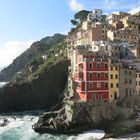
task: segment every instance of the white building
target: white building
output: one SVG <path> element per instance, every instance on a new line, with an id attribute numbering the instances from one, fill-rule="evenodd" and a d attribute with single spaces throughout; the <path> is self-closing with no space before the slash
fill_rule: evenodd
<path id="1" fill-rule="evenodd" d="M 95 20 L 93 19 L 97 19 L 100 20 L 102 15 L 102 10 L 98 9 L 96 9 L 94 10 L 88 14 L 87 21 L 90 21 L 88 22 Z"/>

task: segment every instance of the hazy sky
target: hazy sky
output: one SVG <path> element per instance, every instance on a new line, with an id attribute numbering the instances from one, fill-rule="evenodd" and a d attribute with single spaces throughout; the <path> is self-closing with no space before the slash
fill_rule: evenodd
<path id="1" fill-rule="evenodd" d="M 128 12 L 129 11 L 133 12 L 138 10 L 139 8 L 140 10 L 140 0 L 0 0 L 0 67 L 5 66 L 12 62 L 12 60 L 25 50 L 30 46 L 32 42 L 40 39 L 45 36 L 54 34 L 55 33 L 67 33 L 71 26 L 70 21 L 73 17 L 74 13 L 75 13 L 80 10 L 84 9 L 91 10 L 97 8 L 99 8 L 103 10 L 103 12 L 108 14 L 113 11 L 124 11 Z"/>

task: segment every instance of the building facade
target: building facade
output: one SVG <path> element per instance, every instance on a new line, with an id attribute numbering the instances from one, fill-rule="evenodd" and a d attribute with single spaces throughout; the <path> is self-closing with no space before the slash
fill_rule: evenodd
<path id="1" fill-rule="evenodd" d="M 140 96 L 140 71 L 136 71 L 136 95 Z"/>
<path id="2" fill-rule="evenodd" d="M 119 72 L 119 65 L 117 64 L 110 64 L 109 69 L 109 84 L 110 82 L 109 87 L 109 94 L 110 92 L 109 98 L 111 102 L 115 100 L 117 100 L 117 99 L 119 96 L 119 81 L 120 77 Z"/>
<path id="3" fill-rule="evenodd" d="M 87 17 L 87 21 L 91 21 L 90 22 L 96 19 L 100 20 L 101 19 L 102 11 L 103 10 L 98 9 L 94 9 L 93 11 L 89 13 Z"/>
<path id="4" fill-rule="evenodd" d="M 136 71 L 135 67 L 131 66 L 121 66 L 120 71 L 119 70 L 120 75 L 119 84 L 120 82 L 119 86 L 119 90 L 120 98 L 124 98 L 128 96 L 135 96 L 136 94 Z"/>
<path id="5" fill-rule="evenodd" d="M 104 60 L 99 58 L 96 56 L 92 54 L 87 54 L 85 55 L 78 55 L 77 58 L 77 70 L 75 73 L 74 78 L 75 76 L 74 80 L 77 84 L 75 91 L 79 96 L 80 99 L 84 101 L 94 101 L 101 100 L 108 101 L 109 99 L 109 77 L 108 60 Z"/>

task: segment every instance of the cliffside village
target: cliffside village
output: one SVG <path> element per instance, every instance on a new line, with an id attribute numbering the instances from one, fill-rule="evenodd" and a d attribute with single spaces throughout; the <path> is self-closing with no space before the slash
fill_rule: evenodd
<path id="1" fill-rule="evenodd" d="M 103 15 L 101 9 L 96 9 L 91 12 L 87 15 L 87 20 L 83 21 L 81 26 L 78 30 L 74 32 L 67 38 L 67 42 L 68 46 L 67 53 L 68 57 L 71 61 L 71 65 L 69 69 L 70 76 L 69 77 L 68 84 L 69 94 L 67 95 L 69 99 L 76 101 L 91 102 L 97 101 L 114 102 L 118 99 L 125 99 L 126 96 L 140 96 L 140 12 L 133 14 L 128 13 L 124 12 L 119 12 L 113 13 L 109 15 Z"/>
<path id="2" fill-rule="evenodd" d="M 80 133 L 87 130 L 90 130 L 97 127 L 103 129 L 110 128 L 109 131 L 113 134 L 121 135 L 123 134 L 130 133 L 129 129 L 135 132 L 133 128 L 140 128 L 139 117 L 138 113 L 140 105 L 139 103 L 140 95 L 140 12 L 133 14 L 123 12 L 113 13 L 110 15 L 103 15 L 101 9 L 96 9 L 89 13 L 86 20 L 80 23 L 81 27 L 80 28 L 76 26 L 76 30 L 71 33 L 66 39 L 67 43 L 67 48 L 65 52 L 71 61 L 71 66 L 69 66 L 68 92 L 64 101 L 65 105 L 63 109 L 62 107 L 58 112 L 49 112 L 45 114 L 40 119 L 37 124 L 34 125 L 34 131 L 43 131 L 52 132 L 56 131 L 60 133 L 70 134 L 76 133 Z M 48 126 L 44 128 L 44 121 L 46 126 Z M 116 122 L 116 130 L 114 123 Z M 111 122 L 112 126 L 109 125 Z"/>

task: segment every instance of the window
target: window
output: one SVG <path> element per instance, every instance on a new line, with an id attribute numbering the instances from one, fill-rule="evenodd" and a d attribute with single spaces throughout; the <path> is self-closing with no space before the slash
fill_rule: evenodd
<path id="1" fill-rule="evenodd" d="M 108 78 L 108 73 L 104 73 L 104 78 Z"/>
<path id="2" fill-rule="evenodd" d="M 117 82 L 116 85 L 117 89 L 119 86 L 119 84 Z"/>
<path id="3" fill-rule="evenodd" d="M 131 71 L 129 71 L 129 75 L 131 75 Z"/>
<path id="4" fill-rule="evenodd" d="M 136 82 L 136 87 L 137 85 L 137 80 Z"/>
<path id="5" fill-rule="evenodd" d="M 111 74 L 111 79 L 113 79 L 113 74 Z"/>
<path id="6" fill-rule="evenodd" d="M 126 78 L 125 81 L 126 84 L 128 82 Z"/>
<path id="7" fill-rule="evenodd" d="M 104 83 L 104 87 L 107 88 L 108 88 L 108 83 Z"/>
<path id="8" fill-rule="evenodd" d="M 89 83 L 89 89 L 92 90 L 93 88 L 93 83 Z"/>
<path id="9" fill-rule="evenodd" d="M 98 99 L 101 100 L 102 100 L 102 94 L 100 92 L 98 95 Z"/>
<path id="10" fill-rule="evenodd" d="M 140 80 L 139 82 L 139 87 L 140 85 Z"/>
<path id="11" fill-rule="evenodd" d="M 125 70 L 125 74 L 127 74 L 127 70 Z"/>
<path id="12" fill-rule="evenodd" d="M 130 88 L 129 93 L 131 97 L 131 93 L 132 93 Z"/>
<path id="13" fill-rule="evenodd" d="M 108 64 L 105 64 L 104 67 L 107 68 L 108 68 Z"/>
<path id="14" fill-rule="evenodd" d="M 130 85 L 132 82 L 132 80 L 130 78 L 129 81 Z"/>
<path id="15" fill-rule="evenodd" d="M 113 71 L 113 67 L 111 65 L 111 71 Z"/>
<path id="16" fill-rule="evenodd" d="M 115 68 L 116 72 L 118 69 L 117 65 Z"/>
<path id="17" fill-rule="evenodd" d="M 89 78 L 92 79 L 93 77 L 93 73 L 89 73 Z"/>
<path id="18" fill-rule="evenodd" d="M 99 82 L 97 82 L 97 88 L 100 88 L 101 87 L 101 83 Z"/>
<path id="19" fill-rule="evenodd" d="M 93 94 L 92 97 L 95 102 L 96 99 L 96 94 Z"/>
<path id="20" fill-rule="evenodd" d="M 90 69 L 94 68 L 93 67 L 92 63 L 90 63 L 89 66 Z"/>
<path id="21" fill-rule="evenodd" d="M 113 87 L 113 83 L 112 82 L 110 86 L 111 86 L 112 89 Z"/>
<path id="22" fill-rule="evenodd" d="M 118 79 L 118 75 L 116 73 L 115 78 Z"/>
<path id="23" fill-rule="evenodd" d="M 97 73 L 97 78 L 100 78 L 100 73 Z"/>
<path id="24" fill-rule="evenodd" d="M 99 69 L 100 68 L 100 64 L 97 64 L 97 68 Z"/>
<path id="25" fill-rule="evenodd" d="M 140 73 L 139 76 L 140 78 Z"/>
<path id="26" fill-rule="evenodd" d="M 128 89 L 126 87 L 125 91 L 127 97 L 128 95 Z"/>
<path id="27" fill-rule="evenodd" d="M 134 27 L 135 28 L 136 28 L 135 24 Z"/>

